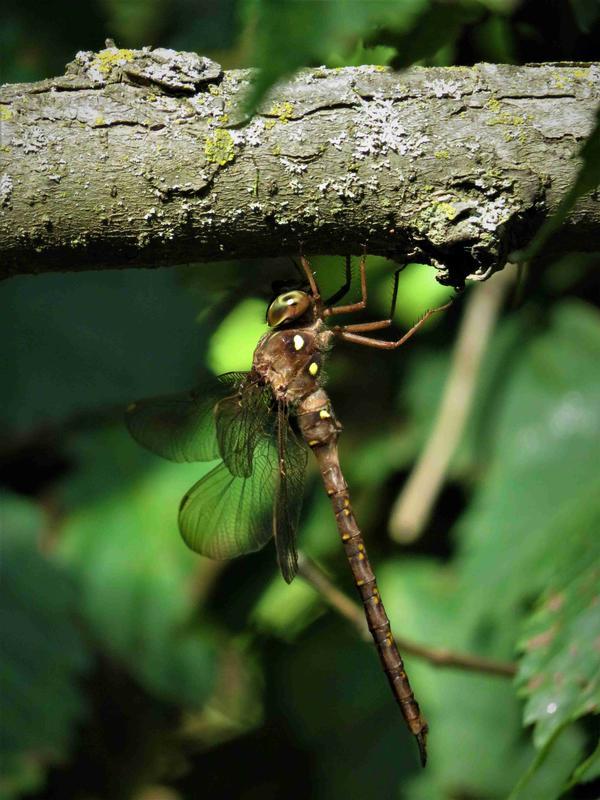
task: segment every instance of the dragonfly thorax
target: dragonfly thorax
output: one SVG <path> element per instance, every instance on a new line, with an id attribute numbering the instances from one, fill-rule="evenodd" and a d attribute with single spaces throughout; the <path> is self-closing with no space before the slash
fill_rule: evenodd
<path id="1" fill-rule="evenodd" d="M 320 385 L 323 357 L 330 345 L 332 334 L 320 319 L 311 324 L 301 327 L 279 329 L 265 334 L 259 342 L 254 354 L 253 369 L 271 388 L 276 398 L 291 403 L 295 403 L 314 391 Z"/>

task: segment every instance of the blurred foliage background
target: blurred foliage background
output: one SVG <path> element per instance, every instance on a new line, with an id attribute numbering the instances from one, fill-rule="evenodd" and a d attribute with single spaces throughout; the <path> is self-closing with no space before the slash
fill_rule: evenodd
<path id="1" fill-rule="evenodd" d="M 530 272 L 508 285 L 476 378 L 469 419 L 421 537 L 389 536 L 391 511 L 433 427 L 465 307 L 483 287 L 473 287 L 401 351 L 387 354 L 339 345 L 331 359 L 328 388 L 345 429 L 340 454 L 395 631 L 423 644 L 516 663 L 516 679 L 435 667 L 420 658 L 405 658 L 413 686 L 430 724 L 430 764 L 423 772 L 371 648 L 299 578 L 288 588 L 277 574 L 272 548 L 235 562 L 213 563 L 187 552 L 176 529 L 178 500 L 206 467 L 165 463 L 131 442 L 121 421 L 123 407 L 136 398 L 190 387 L 204 372 L 247 368 L 262 325 L 271 281 L 295 274 L 288 260 L 14 278 L 0 286 L 1 387 L 0 454 L 2 544 L 0 797 L 34 800 L 175 800 L 191 798 L 392 798 L 440 800 L 597 798 L 597 711 L 600 631 L 598 596 L 600 497 L 599 443 L 600 333 L 596 291 L 599 257 L 575 254 L 556 263 L 547 251 Z M 376 63 L 390 65 L 587 60 L 598 55 L 600 6 L 596 0 L 506 0 L 326 2 L 267 0 L 93 0 L 81 8 L 65 1 L 22 0 L 1 12 L 0 67 L 3 82 L 29 81 L 60 73 L 78 49 L 100 49 L 109 35 L 121 46 L 157 45 L 198 51 L 229 67 L 262 66 L 258 92 L 300 65 Z M 353 591 L 327 500 L 312 471 L 307 486 L 299 544 L 344 591 Z M 429 268 L 413 265 L 402 273 L 397 324 L 402 328 L 444 297 Z M 373 316 L 386 312 L 394 264 L 369 259 Z M 344 274 L 340 259 L 316 258 L 317 277 L 333 292 Z"/>

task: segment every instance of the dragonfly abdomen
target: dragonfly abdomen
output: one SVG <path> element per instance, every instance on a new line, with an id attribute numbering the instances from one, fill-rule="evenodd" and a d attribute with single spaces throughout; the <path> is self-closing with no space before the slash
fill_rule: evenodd
<path id="1" fill-rule="evenodd" d="M 327 493 L 331 499 L 337 525 L 354 580 L 362 601 L 368 627 L 375 644 L 390 686 L 408 727 L 417 740 L 423 765 L 426 761 L 426 736 L 428 727 L 416 701 L 404 668 L 403 662 L 392 633 L 391 626 L 380 595 L 362 536 L 351 507 L 348 487 L 341 470 L 337 448 L 337 438 L 341 427 L 335 417 L 329 398 L 323 389 L 319 389 L 299 402 L 297 414 L 300 431 L 317 459 Z"/>

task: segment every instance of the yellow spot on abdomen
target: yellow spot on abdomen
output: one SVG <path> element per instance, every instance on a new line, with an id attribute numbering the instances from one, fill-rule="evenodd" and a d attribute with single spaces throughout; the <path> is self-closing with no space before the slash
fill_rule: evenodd
<path id="1" fill-rule="evenodd" d="M 304 345 L 304 340 L 302 336 L 298 334 L 296 334 L 293 338 L 293 342 L 295 350 L 298 351 L 302 349 Z"/>
<path id="2" fill-rule="evenodd" d="M 314 376 L 318 373 L 319 367 L 319 366 L 316 362 L 312 362 L 309 367 L 308 370 L 311 375 Z"/>

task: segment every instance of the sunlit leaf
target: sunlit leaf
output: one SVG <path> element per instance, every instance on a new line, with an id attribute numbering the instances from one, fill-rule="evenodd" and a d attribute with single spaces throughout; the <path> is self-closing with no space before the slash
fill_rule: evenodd
<path id="1" fill-rule="evenodd" d="M 252 612 L 250 619 L 261 631 L 268 631 L 289 641 L 293 639 L 322 613 L 322 607 L 320 599 L 314 589 L 304 582 L 301 576 L 296 578 L 290 585 L 284 582 L 278 573 L 266 587 Z"/>
<path id="2" fill-rule="evenodd" d="M 265 302 L 255 298 L 249 298 L 239 303 L 236 307 L 222 322 L 211 337 L 208 353 L 208 364 L 215 374 L 219 374 L 239 370 L 248 370 L 251 366 L 253 353 L 259 339 L 268 329 L 265 320 Z"/>

